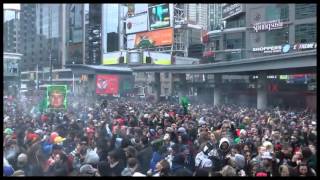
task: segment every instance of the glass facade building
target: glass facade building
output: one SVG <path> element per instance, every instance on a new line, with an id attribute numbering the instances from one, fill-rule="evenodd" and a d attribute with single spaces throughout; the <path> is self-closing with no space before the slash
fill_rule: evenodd
<path id="1" fill-rule="evenodd" d="M 220 26 L 222 22 L 222 4 L 209 4 L 209 23 L 208 30 L 210 31 L 220 29 Z"/>
<path id="2" fill-rule="evenodd" d="M 62 25 L 62 4 L 21 4 L 21 29 L 20 33 L 22 38 L 21 47 L 22 45 L 21 51 L 23 55 L 22 70 L 25 71 L 30 70 L 34 70 L 38 64 L 41 70 L 41 67 L 48 67 L 50 64 L 49 55 L 51 52 L 52 63 L 54 69 L 58 69 L 62 68 L 62 52 L 63 44 L 61 40 L 63 32 Z"/>
<path id="3" fill-rule="evenodd" d="M 84 11 L 84 4 L 67 4 L 66 9 L 66 39 L 67 49 L 66 64 L 82 64 L 84 59 L 85 54 L 83 46 L 85 46 L 85 25 L 84 21 L 85 16 Z"/>
<path id="4" fill-rule="evenodd" d="M 119 49 L 119 26 L 120 18 L 119 16 L 120 4 L 103 4 L 102 9 L 102 18 L 103 22 L 102 27 L 102 39 L 103 37 L 102 43 L 103 53 L 113 52 L 114 51 L 118 51 Z"/>
<path id="5" fill-rule="evenodd" d="M 14 53 L 18 53 L 20 51 L 19 48 L 19 44 L 18 42 L 20 38 L 19 36 L 20 26 L 20 11 L 15 9 L 4 9 L 3 26 L 3 47 L 4 52 Z"/>

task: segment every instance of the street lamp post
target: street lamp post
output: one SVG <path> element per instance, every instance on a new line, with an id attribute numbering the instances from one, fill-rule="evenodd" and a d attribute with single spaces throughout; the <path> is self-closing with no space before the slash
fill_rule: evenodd
<path id="1" fill-rule="evenodd" d="M 50 67 L 50 83 L 52 86 L 52 63 L 51 50 L 50 51 L 49 55 Z"/>
<path id="2" fill-rule="evenodd" d="M 50 42 L 49 46 L 50 45 L 49 49 L 50 47 L 49 52 L 50 50 L 49 54 L 50 68 L 50 83 L 52 86 L 52 38 L 51 40 L 52 36 L 51 32 L 52 30 L 51 24 L 52 22 L 52 14 L 51 10 L 52 10 L 50 7 L 49 14 L 49 21 L 48 25 L 49 33 L 49 44 Z"/>
<path id="3" fill-rule="evenodd" d="M 74 73 L 72 71 L 73 79 L 73 93 L 74 95 L 74 91 L 75 83 L 74 85 L 75 82 L 74 77 Z M 73 60 L 72 64 L 74 65 L 75 63 Z"/>

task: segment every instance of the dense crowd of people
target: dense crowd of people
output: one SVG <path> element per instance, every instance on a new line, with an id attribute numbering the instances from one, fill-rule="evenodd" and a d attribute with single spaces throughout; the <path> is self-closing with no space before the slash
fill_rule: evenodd
<path id="1" fill-rule="evenodd" d="M 33 97 L 15 99 L 11 97 L 4 99 L 3 142 L 3 176 L 10 176 L 317 176 L 317 165 L 316 146 L 317 142 L 316 121 L 315 115 L 307 110 L 301 111 L 287 111 L 276 109 L 259 110 L 252 108 L 230 105 L 215 106 L 207 104 L 190 104 L 186 113 L 180 104 L 167 102 L 155 103 L 122 98 L 89 102 L 80 97 L 68 98 L 68 108 L 64 111 L 37 112 L 34 107 L 40 100 L 32 101 Z"/>

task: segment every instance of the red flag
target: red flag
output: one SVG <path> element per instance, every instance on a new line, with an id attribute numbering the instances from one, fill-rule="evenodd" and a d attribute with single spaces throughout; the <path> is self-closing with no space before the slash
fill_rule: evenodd
<path id="1" fill-rule="evenodd" d="M 119 90 L 119 77 L 116 75 L 97 75 L 96 78 L 96 93 L 99 94 L 109 94 L 114 95 L 118 94 Z"/>

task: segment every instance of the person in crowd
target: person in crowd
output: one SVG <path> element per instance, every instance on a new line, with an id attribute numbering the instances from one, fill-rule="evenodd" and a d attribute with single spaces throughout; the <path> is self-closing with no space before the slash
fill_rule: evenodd
<path id="1" fill-rule="evenodd" d="M 141 170 L 143 174 L 146 174 L 148 170 L 149 166 L 149 163 L 152 156 L 152 147 L 150 145 L 147 137 L 141 137 L 140 144 L 141 142 L 142 147 L 140 151 L 138 152 L 137 157 L 141 166 Z"/>
<path id="2" fill-rule="evenodd" d="M 110 172 L 110 176 L 121 176 L 121 173 L 122 171 L 125 167 L 125 165 L 121 159 L 120 160 L 119 153 L 117 151 L 113 150 L 108 153 L 108 164 L 109 162 L 108 171 Z"/>

